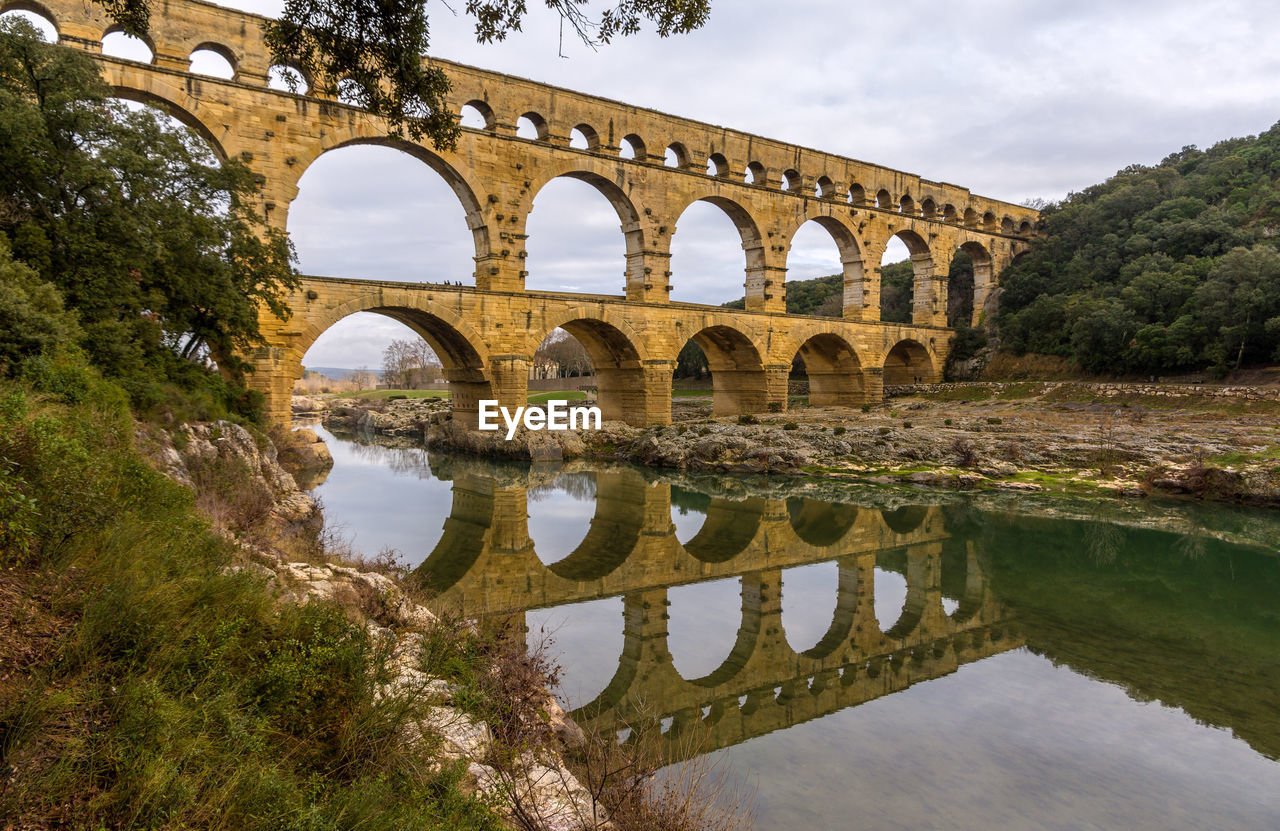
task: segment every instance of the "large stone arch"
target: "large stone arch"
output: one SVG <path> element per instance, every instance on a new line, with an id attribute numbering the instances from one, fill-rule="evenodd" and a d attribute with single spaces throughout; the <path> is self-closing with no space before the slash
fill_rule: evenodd
<path id="1" fill-rule="evenodd" d="M 766 276 L 766 258 L 764 242 L 759 223 L 749 210 L 738 201 L 716 194 L 702 194 L 686 200 L 677 200 L 670 206 L 675 225 L 672 229 L 672 243 L 678 230 L 678 220 L 696 202 L 705 202 L 718 208 L 726 214 L 738 232 L 744 254 L 744 284 L 748 309 L 754 308 L 753 299 L 763 302 Z M 673 279 L 678 279 L 679 275 L 673 274 Z"/>
<path id="2" fill-rule="evenodd" d="M 820 204 L 816 204 L 807 210 L 791 230 L 786 241 L 788 257 L 795 237 L 806 224 L 813 222 L 825 230 L 830 235 L 838 250 L 843 273 L 842 304 L 843 316 L 860 320 L 862 307 L 867 303 L 864 291 L 865 267 L 862 246 L 857 238 L 855 229 L 848 226 L 845 221 L 836 216 L 818 211 L 827 207 Z"/>
<path id="3" fill-rule="evenodd" d="M 412 301 L 395 297 L 393 292 L 380 291 L 362 296 L 326 310 L 310 318 L 291 348 L 291 382 L 302 376 L 302 357 L 321 335 L 340 320 L 358 312 L 369 312 L 383 315 L 407 326 L 427 342 L 440 358 L 450 389 L 454 416 L 467 426 L 474 427 L 478 422 L 479 400 L 495 398 L 489 358 L 485 342 L 471 326 L 452 310 L 438 304 L 426 309 Z"/>
<path id="4" fill-rule="evenodd" d="M 973 267 L 972 310 L 970 316 L 970 325 L 978 327 L 988 315 L 988 311 L 994 312 L 995 290 L 995 278 L 992 255 L 986 245 L 974 238 L 960 242 L 955 251 L 962 251 L 970 257 Z"/>
<path id="5" fill-rule="evenodd" d="M 295 162 L 287 168 L 292 178 L 288 185 L 290 203 L 297 196 L 301 179 L 318 159 L 331 152 L 354 146 L 378 146 L 400 151 L 422 162 L 443 178 L 458 199 L 464 213 L 467 226 L 473 234 L 476 266 L 475 275 L 477 288 L 482 286 L 487 275 L 485 271 L 486 265 L 493 257 L 490 232 L 479 195 L 485 189 L 468 174 L 443 157 L 418 144 L 384 135 L 346 135 L 342 136 L 328 136 L 308 147 L 302 157 L 295 157 Z M 287 221 L 287 216 L 281 216 L 276 220 L 282 224 Z"/>
<path id="6" fill-rule="evenodd" d="M 753 339 L 738 329 L 728 325 L 708 321 L 706 325 L 678 344 L 677 354 L 690 339 L 702 349 L 711 372 L 713 389 L 713 414 L 717 416 L 761 412 L 767 410 L 768 396 L 768 377 L 764 362 L 766 351 L 756 344 Z M 673 365 L 677 355 L 671 355 Z"/>
<path id="7" fill-rule="evenodd" d="M 899 386 L 920 383 L 937 383 L 939 373 L 929 350 L 915 338 L 904 338 L 893 345 L 885 354 L 883 362 L 883 382 L 885 386 Z"/>
<path id="8" fill-rule="evenodd" d="M 557 328 L 565 330 L 581 343 L 592 363 L 597 385 L 597 400 L 603 420 L 619 420 L 641 427 L 647 423 L 646 417 L 653 404 L 649 399 L 659 394 L 645 383 L 644 363 L 647 353 L 643 340 L 630 324 L 613 314 L 583 308 L 569 310 L 550 316 L 542 330 L 529 339 L 528 355 L 532 356 L 545 338 Z"/>
<path id="9" fill-rule="evenodd" d="M 597 165 L 603 169 L 599 171 L 588 169 L 593 160 L 575 158 L 569 161 L 554 165 L 543 175 L 531 182 L 529 189 L 530 216 L 538 195 L 549 184 L 557 179 L 567 178 L 583 182 L 591 186 L 609 202 L 618 216 L 624 241 L 624 285 L 629 287 L 645 283 L 644 260 L 646 244 L 640 210 L 632 198 L 609 173 L 614 173 L 617 180 L 622 178 L 618 174 L 619 164 L 615 161 L 603 160 Z"/>
<path id="10" fill-rule="evenodd" d="M 196 114 L 196 102 L 189 95 L 183 94 L 182 101 L 176 101 L 167 94 L 119 79 L 109 79 L 108 83 L 115 97 L 153 107 L 172 117 L 194 132 L 209 145 L 220 162 L 225 162 L 229 156 L 227 149 L 223 143 L 215 134 L 213 126 L 207 123 Z"/>
<path id="11" fill-rule="evenodd" d="M 863 362 L 853 345 L 841 335 L 820 332 L 809 337 L 795 347 L 790 359 L 803 361 L 809 385 L 809 398 L 811 406 L 857 406 L 866 402 L 868 395 L 863 370 Z"/>

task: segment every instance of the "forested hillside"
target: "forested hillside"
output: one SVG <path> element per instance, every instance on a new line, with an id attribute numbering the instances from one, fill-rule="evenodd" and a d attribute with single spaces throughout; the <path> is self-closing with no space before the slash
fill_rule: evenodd
<path id="1" fill-rule="evenodd" d="M 999 321 L 1002 348 L 1016 353 L 1037 352 L 1073 358 L 1084 371 L 1100 373 L 1146 373 L 1207 370 L 1220 374 L 1242 366 L 1280 360 L 1280 129 L 1279 125 L 1256 137 L 1224 141 L 1205 151 L 1188 146 L 1153 167 L 1136 165 L 1043 211 L 1043 234 L 1031 251 L 1002 274 Z"/>

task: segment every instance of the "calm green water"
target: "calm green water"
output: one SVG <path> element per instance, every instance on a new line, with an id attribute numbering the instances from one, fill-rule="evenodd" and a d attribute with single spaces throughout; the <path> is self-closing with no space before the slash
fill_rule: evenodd
<path id="1" fill-rule="evenodd" d="M 326 434 L 336 465 L 315 493 L 363 552 L 394 548 L 439 590 L 439 603 L 474 615 L 524 613 L 531 643 L 548 636 L 565 671 L 560 695 L 582 723 L 605 732 L 651 729 L 678 759 L 703 752 L 755 789 L 759 829 L 1026 828 L 1278 829 L 1280 821 L 1280 514 L 1183 505 L 1129 505 L 854 489 L 722 477 L 691 477 L 610 466 L 534 469 L 361 443 Z"/>

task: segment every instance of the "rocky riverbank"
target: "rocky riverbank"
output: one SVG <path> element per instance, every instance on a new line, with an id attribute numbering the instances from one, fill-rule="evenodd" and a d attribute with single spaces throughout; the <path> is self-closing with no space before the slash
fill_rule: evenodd
<path id="1" fill-rule="evenodd" d="M 859 409 L 795 406 L 790 412 L 731 418 L 711 418 L 710 400 L 680 399 L 674 409 L 672 426 L 642 429 L 607 422 L 600 431 L 521 432 L 509 443 L 501 435 L 460 430 L 449 416 L 447 402 L 436 398 L 376 402 L 329 402 L 324 421 L 334 428 L 410 437 L 436 447 L 495 457 L 556 460 L 582 456 L 692 471 L 767 473 L 949 489 L 1063 492 L 1086 495 L 1133 497 L 1164 495 L 1280 507 L 1280 392 L 1277 388 L 1019 382 L 934 385 L 893 389 L 886 403 Z"/>
<path id="2" fill-rule="evenodd" d="M 195 491 L 197 504 L 218 530 L 238 546 L 244 558 L 230 570 L 248 572 L 264 580 L 281 603 L 305 604 L 320 601 L 337 602 L 390 656 L 378 693 L 379 697 L 426 696 L 431 700 L 423 722 L 413 725 L 403 741 L 416 742 L 428 736 L 439 743 L 436 754 L 440 764 L 463 763 L 468 786 L 507 811 L 537 817 L 541 828 L 569 830 L 604 827 L 596 821 L 604 814 L 556 749 L 586 739 L 545 688 L 534 688 L 522 703 L 531 720 L 530 733 L 553 739 L 552 746 L 506 747 L 490 725 L 467 709 L 456 684 L 423 670 L 424 640 L 439 636 L 468 638 L 467 623 L 442 621 L 416 601 L 396 578 L 339 556 L 346 553 L 325 540 L 322 509 L 280 462 L 289 459 L 295 468 L 313 475 L 333 464 L 327 449 L 311 430 L 293 431 L 282 447 L 231 422 L 185 425 L 172 437 L 164 431 L 139 429 L 135 441 L 162 473 Z M 252 533 L 237 531 L 238 521 L 252 519 Z"/>

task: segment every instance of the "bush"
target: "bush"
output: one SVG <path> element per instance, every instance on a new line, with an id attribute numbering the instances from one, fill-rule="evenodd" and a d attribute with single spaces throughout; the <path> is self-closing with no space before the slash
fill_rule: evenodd
<path id="1" fill-rule="evenodd" d="M 35 634 L 16 653 L 0 708 L 7 782 L 0 794 L 0 817 L 38 817 L 50 827 L 127 827 L 285 829 L 357 827 L 375 829 L 500 829 L 492 810 L 460 792 L 458 768 L 437 765 L 432 740 L 408 745 L 403 739 L 407 725 L 425 712 L 426 702 L 409 695 L 377 697 L 377 683 L 386 679 L 387 650 L 334 603 L 280 604 L 260 580 L 231 568 L 238 553 L 195 513 L 191 493 L 152 470 L 133 449 L 133 427 L 122 392 L 88 372 L 69 388 L 82 403 L 73 408 L 11 382 L 0 386 L 0 551 L 8 588 L 48 618 L 41 625 L 61 634 L 52 641 Z M 76 376 L 70 366 L 39 376 L 43 380 Z"/>
<path id="2" fill-rule="evenodd" d="M 756 425 L 760 423 L 759 418 L 753 414 L 747 413 L 745 414 L 740 414 L 737 418 L 737 423 L 740 425 Z"/>
<path id="3" fill-rule="evenodd" d="M 986 420 L 987 423 L 993 425 L 998 425 L 1002 424 L 1002 418 L 996 417 L 988 417 Z"/>
<path id="4" fill-rule="evenodd" d="M 847 430 L 847 428 L 843 426 L 838 426 L 833 429 L 833 434 L 837 436 L 845 434 Z"/>
<path id="5" fill-rule="evenodd" d="M 799 429 L 799 424 L 793 421 L 789 421 L 783 425 L 783 429 L 787 431 L 794 431 Z"/>
<path id="6" fill-rule="evenodd" d="M 902 425 L 904 429 L 912 429 L 913 426 L 911 421 L 904 421 Z"/>
<path id="7" fill-rule="evenodd" d="M 779 413 L 784 411 L 784 405 L 782 402 L 778 402 L 769 402 L 768 407 L 768 412 L 773 413 Z"/>
<path id="8" fill-rule="evenodd" d="M 872 404 L 863 404 L 860 408 L 862 413 L 870 413 L 872 409 Z"/>

